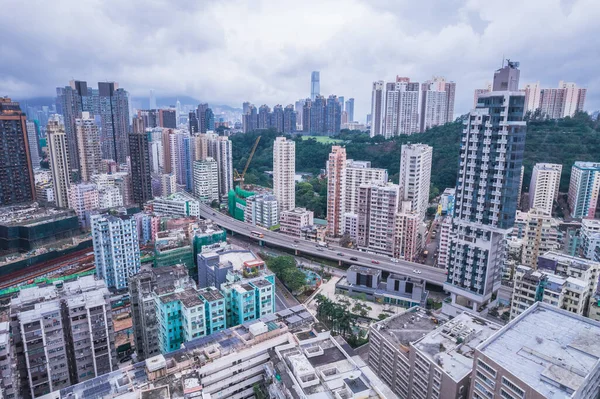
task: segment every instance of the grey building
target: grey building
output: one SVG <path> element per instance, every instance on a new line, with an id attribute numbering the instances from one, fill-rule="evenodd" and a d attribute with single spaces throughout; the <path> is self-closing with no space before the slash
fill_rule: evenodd
<path id="1" fill-rule="evenodd" d="M 177 285 L 183 288 L 191 284 L 186 267 L 183 265 L 175 265 L 175 266 L 155 268 L 148 270 L 144 270 L 130 278 L 129 283 L 129 290 L 131 305 L 136 352 L 138 357 L 137 360 L 143 360 L 160 354 L 159 335 L 159 324 L 157 319 L 153 291 L 159 292 L 167 287 L 172 287 Z"/>
<path id="2" fill-rule="evenodd" d="M 320 94 L 320 72 L 318 71 L 313 71 L 311 74 L 311 100 L 315 100 L 317 96 L 321 95 Z"/>
<path id="3" fill-rule="evenodd" d="M 97 280 L 92 276 L 86 276 L 70 282 L 56 281 L 53 285 L 23 289 L 11 302 L 11 320 L 20 387 L 18 397 L 35 398 L 56 390 L 111 372 L 117 368 L 110 294 L 103 281 Z"/>
<path id="4" fill-rule="evenodd" d="M 354 116 L 354 98 L 349 98 L 345 103 L 345 110 L 348 116 L 348 122 L 353 122 L 355 121 Z"/>
<path id="5" fill-rule="evenodd" d="M 270 116 L 270 128 L 271 128 L 275 129 L 278 133 L 282 133 L 284 130 L 284 111 L 282 106 L 278 104 L 273 109 L 273 111 Z"/>
<path id="6" fill-rule="evenodd" d="M 449 245 L 448 276 L 444 288 L 452 294 L 452 304 L 445 304 L 444 312 L 451 315 L 467 310 L 477 311 L 480 306 L 490 301 L 500 285 L 506 250 L 504 237 L 514 225 L 526 134 L 526 123 L 524 119 L 525 93 L 516 91 L 494 91 L 479 95 L 477 106 L 465 120 L 461 142 L 452 235 Z M 504 72 L 495 74 L 494 87 L 504 87 L 503 81 L 519 78 L 514 66 Z"/>
<path id="7" fill-rule="evenodd" d="M 325 129 L 324 133 L 327 135 L 334 135 L 340 132 L 341 126 L 341 121 L 342 107 L 340 102 L 335 95 L 330 95 L 327 100 L 326 106 L 325 123 Z"/>
<path id="8" fill-rule="evenodd" d="M 146 133 L 142 118 L 138 116 L 133 121 L 133 131 L 129 136 L 129 149 L 131 168 L 130 172 L 131 176 L 133 201 L 142 208 L 144 203 L 153 199 L 152 190 L 150 153 L 149 148 L 148 136 Z"/>
<path id="9" fill-rule="evenodd" d="M 283 111 L 283 133 L 291 133 L 296 131 L 297 115 L 293 105 L 289 103 Z"/>
<path id="10" fill-rule="evenodd" d="M 219 254 L 215 252 L 205 252 L 197 255 L 198 273 L 198 285 L 200 288 L 211 287 L 221 288 L 221 284 L 227 283 L 226 277 L 228 273 L 233 271 L 233 265 L 229 262 L 221 262 Z"/>
<path id="11" fill-rule="evenodd" d="M 102 154 L 102 159 L 112 159 L 120 163 L 125 163 L 128 155 L 129 108 L 129 94 L 123 89 L 118 87 L 118 83 L 114 82 L 98 82 L 98 92 L 99 114 L 101 118 L 101 134 L 100 139 Z"/>

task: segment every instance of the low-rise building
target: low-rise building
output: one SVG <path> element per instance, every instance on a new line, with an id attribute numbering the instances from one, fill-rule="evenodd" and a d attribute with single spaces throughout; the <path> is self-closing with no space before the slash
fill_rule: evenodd
<path id="1" fill-rule="evenodd" d="M 600 262 L 600 220 L 596 219 L 583 219 L 581 222 L 581 229 L 580 233 L 581 239 L 581 256 L 587 259 L 597 261 L 595 262 Z"/>
<path id="2" fill-rule="evenodd" d="M 526 398 L 531 399 L 554 398 L 596 398 L 600 393 L 600 355 L 597 344 L 600 333 L 600 323 L 538 301 L 522 314 L 480 345 L 476 347 L 473 354 L 474 358 L 469 397 L 475 399 L 504 398 Z"/>
<path id="3" fill-rule="evenodd" d="M 302 228 L 313 225 L 314 223 L 314 216 L 313 212 L 304 208 L 296 208 L 291 210 L 280 212 L 280 232 L 295 237 L 302 237 Z"/>
<path id="4" fill-rule="evenodd" d="M 190 195 L 183 192 L 177 192 L 168 196 L 156 198 L 148 204 L 148 208 L 157 214 L 166 216 L 179 217 L 194 216 L 199 218 L 200 208 L 199 201 Z"/>
<path id="5" fill-rule="evenodd" d="M 268 228 L 270 228 L 279 224 L 278 204 L 275 196 L 270 194 L 260 194 L 258 195 L 254 195 L 246 198 L 246 207 L 244 213 L 245 222 L 257 226 Z"/>

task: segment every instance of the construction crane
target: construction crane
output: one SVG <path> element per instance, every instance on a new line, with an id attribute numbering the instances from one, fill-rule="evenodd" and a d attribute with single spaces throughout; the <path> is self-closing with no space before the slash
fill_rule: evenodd
<path id="1" fill-rule="evenodd" d="M 243 189 L 244 179 L 247 170 L 255 152 L 259 142 L 262 136 L 258 136 L 256 139 L 249 156 L 242 173 L 241 176 L 235 168 L 234 171 L 234 181 L 239 181 L 239 187 Z"/>

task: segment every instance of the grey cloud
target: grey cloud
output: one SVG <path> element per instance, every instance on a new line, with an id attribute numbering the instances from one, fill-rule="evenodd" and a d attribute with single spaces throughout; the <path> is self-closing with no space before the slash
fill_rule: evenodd
<path id="1" fill-rule="evenodd" d="M 472 91 L 490 80 L 503 55 L 521 61 L 523 83 L 539 81 L 546 86 L 556 86 L 559 80 L 573 81 L 588 89 L 586 109 L 600 109 L 600 82 L 596 66 L 600 64 L 600 25 L 600 3 L 595 0 L 508 0 L 501 2 L 482 0 L 347 0 L 305 0 L 301 2 L 279 2 L 274 0 L 178 1 L 110 1 L 104 2 L 67 0 L 53 3 L 41 1 L 18 2 L 9 0 L 10 12 L 0 13 L 0 94 L 21 98 L 53 95 L 55 86 L 65 85 L 72 77 L 93 82 L 107 79 L 117 81 L 135 96 L 146 96 L 150 87 L 160 95 L 187 95 L 216 104 L 221 103 L 237 106 L 246 100 L 259 104 L 287 104 L 309 95 L 310 71 L 320 69 L 322 93 L 356 97 L 356 116 L 362 121 L 369 110 L 371 81 L 392 80 L 396 75 L 409 76 L 418 82 L 439 74 L 457 82 L 456 113 L 466 112 L 472 104 Z"/>

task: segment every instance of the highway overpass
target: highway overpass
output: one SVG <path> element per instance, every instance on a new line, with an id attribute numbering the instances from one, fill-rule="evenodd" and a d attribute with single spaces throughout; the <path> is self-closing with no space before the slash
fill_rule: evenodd
<path id="1" fill-rule="evenodd" d="M 234 233 L 250 237 L 270 245 L 294 250 L 300 253 L 308 254 L 313 256 L 356 265 L 378 269 L 388 272 L 406 276 L 418 277 L 431 284 L 442 286 L 446 279 L 446 271 L 442 269 L 407 261 L 392 262 L 388 256 L 378 255 L 332 245 L 328 248 L 318 248 L 314 242 L 259 228 L 237 220 L 221 213 L 207 205 L 200 203 L 200 216 L 212 220 L 221 227 Z M 259 231 L 265 235 L 261 238 L 253 237 L 250 231 Z M 413 270 L 420 270 L 421 274 L 416 274 Z M 356 260 L 349 259 L 354 257 Z"/>

